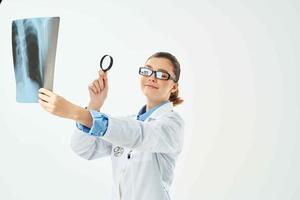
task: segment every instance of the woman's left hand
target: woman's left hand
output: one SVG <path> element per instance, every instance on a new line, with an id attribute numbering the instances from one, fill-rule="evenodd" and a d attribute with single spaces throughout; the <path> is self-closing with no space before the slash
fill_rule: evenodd
<path id="1" fill-rule="evenodd" d="M 50 113 L 61 117 L 66 118 L 72 119 L 76 110 L 76 106 L 62 97 L 44 88 L 41 88 L 40 87 L 38 97 L 39 95 L 39 102 L 43 109 Z"/>

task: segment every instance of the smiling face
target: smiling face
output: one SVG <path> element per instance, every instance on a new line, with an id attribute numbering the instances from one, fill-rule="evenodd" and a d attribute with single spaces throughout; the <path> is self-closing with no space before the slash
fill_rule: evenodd
<path id="1" fill-rule="evenodd" d="M 148 102 L 148 108 L 154 107 L 155 105 L 160 104 L 160 103 L 169 99 L 171 93 L 175 92 L 178 88 L 178 83 L 176 83 L 172 80 L 171 79 L 167 80 L 161 80 L 156 78 L 154 72 L 150 77 L 142 76 L 141 77 L 140 82 L 142 91 L 147 98 Z M 145 64 L 145 66 L 155 71 L 161 71 L 168 72 L 171 76 L 172 77 L 176 79 L 175 75 L 173 71 L 173 66 L 171 62 L 167 59 L 165 58 L 161 58 L 153 57 L 148 60 Z"/>

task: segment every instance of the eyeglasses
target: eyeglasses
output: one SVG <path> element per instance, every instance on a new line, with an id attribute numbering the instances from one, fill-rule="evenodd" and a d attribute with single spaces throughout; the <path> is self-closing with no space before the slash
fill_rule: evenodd
<path id="1" fill-rule="evenodd" d="M 139 74 L 143 76 L 149 77 L 154 73 L 155 73 L 155 77 L 160 80 L 169 80 L 169 79 L 174 81 L 175 83 L 176 81 L 177 80 L 172 77 L 171 76 L 168 72 L 160 71 L 155 71 L 147 67 L 140 67 L 139 70 Z"/>

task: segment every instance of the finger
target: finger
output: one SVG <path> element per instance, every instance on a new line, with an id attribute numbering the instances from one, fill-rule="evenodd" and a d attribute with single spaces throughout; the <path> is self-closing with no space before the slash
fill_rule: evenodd
<path id="1" fill-rule="evenodd" d="M 99 76 L 103 76 L 101 77 L 107 76 L 108 72 L 109 71 L 105 71 L 101 70 L 99 72 Z"/>
<path id="2" fill-rule="evenodd" d="M 106 75 L 105 75 L 103 79 L 104 86 L 105 88 L 108 87 L 108 79 Z"/>
<path id="3" fill-rule="evenodd" d="M 99 72 L 99 78 L 102 78 L 103 82 L 102 80 L 103 86 L 104 84 L 104 80 L 103 79 L 107 79 L 107 75 L 108 71 L 105 72 L 101 70 Z M 103 88 L 102 87 L 102 89 L 103 89 Z"/>
<path id="4" fill-rule="evenodd" d="M 48 90 L 44 88 L 40 88 L 39 91 L 41 93 L 45 94 L 49 96 L 53 96 L 55 94 L 49 90 Z"/>
<path id="5" fill-rule="evenodd" d="M 104 87 L 103 78 L 101 75 L 97 80 L 101 90 L 103 90 Z"/>
<path id="6" fill-rule="evenodd" d="M 93 82 L 93 87 L 96 90 L 96 93 L 100 92 L 100 87 L 98 85 L 97 81 Z M 99 87 L 99 88 L 98 88 Z"/>
<path id="7" fill-rule="evenodd" d="M 90 86 L 88 86 L 88 89 L 90 93 L 94 94 L 94 92 Z"/>
<path id="8" fill-rule="evenodd" d="M 95 94 L 98 94 L 98 91 L 96 87 L 95 86 L 94 84 L 92 88 Z"/>
<path id="9" fill-rule="evenodd" d="M 98 74 L 99 74 L 100 77 L 104 77 L 107 76 L 108 72 L 108 71 L 99 70 Z"/>
<path id="10" fill-rule="evenodd" d="M 97 91 L 93 84 L 92 83 L 89 87 L 93 92 L 93 93 L 97 94 Z"/>
<path id="11" fill-rule="evenodd" d="M 42 107 L 46 110 L 50 108 L 51 106 L 49 103 L 43 100 L 39 99 L 39 102 Z"/>
<path id="12" fill-rule="evenodd" d="M 98 79 L 97 78 L 94 82 L 93 81 L 95 88 L 96 86 L 97 92 L 100 92 L 102 90 L 100 89 L 101 87 L 99 84 Z"/>
<path id="13" fill-rule="evenodd" d="M 38 96 L 41 100 L 48 102 L 50 102 L 50 99 L 52 99 L 48 96 L 42 93 L 39 93 Z"/>
<path id="14" fill-rule="evenodd" d="M 103 73 L 106 73 L 102 70 L 99 70 L 98 73 L 100 77 Z"/>
<path id="15" fill-rule="evenodd" d="M 90 87 L 89 86 L 89 90 L 90 94 L 95 95 L 98 93 L 95 93 L 93 89 Z"/>

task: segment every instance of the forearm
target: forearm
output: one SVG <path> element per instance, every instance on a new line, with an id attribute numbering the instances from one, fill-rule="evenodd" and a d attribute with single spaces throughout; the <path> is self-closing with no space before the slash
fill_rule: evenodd
<path id="1" fill-rule="evenodd" d="M 72 119 L 82 124 L 83 125 L 84 125 L 89 128 L 91 128 L 93 123 L 93 120 L 91 115 L 89 111 L 88 110 L 76 105 L 74 105 L 73 111 L 73 115 L 71 116 L 71 120 Z"/>
<path id="2" fill-rule="evenodd" d="M 182 147 L 183 141 L 183 131 L 184 123 L 180 116 L 176 114 L 171 113 L 160 118 L 149 122 L 142 122 L 132 118 L 128 118 L 120 117 L 122 118 L 109 117 L 109 125 L 105 133 L 102 137 L 104 140 L 113 144 L 132 149 L 139 151 L 157 152 L 170 153 L 176 153 L 180 152 Z"/>

